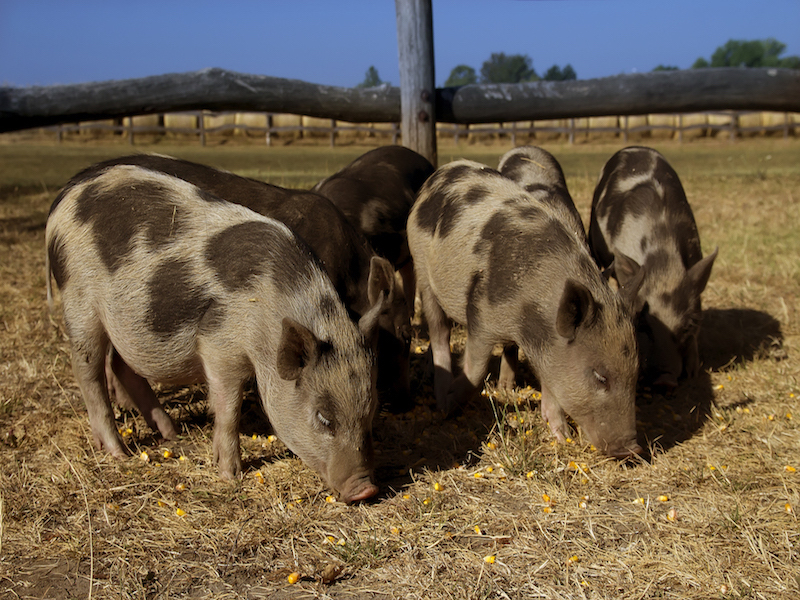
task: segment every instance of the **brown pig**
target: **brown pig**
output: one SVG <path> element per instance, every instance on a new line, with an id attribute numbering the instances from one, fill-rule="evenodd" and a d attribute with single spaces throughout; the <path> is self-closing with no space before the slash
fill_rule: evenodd
<path id="1" fill-rule="evenodd" d="M 415 265 L 418 287 L 429 329 L 435 371 L 434 380 L 438 408 L 449 413 L 481 387 L 494 344 L 515 344 L 522 348 L 542 387 L 542 413 L 556 436 L 561 440 L 568 434 L 567 413 L 577 422 L 590 442 L 610 455 L 623 458 L 642 451 L 636 440 L 634 399 L 638 365 L 635 335 L 629 314 L 618 295 L 613 293 L 588 252 L 588 248 L 558 210 L 494 170 L 472 161 L 458 160 L 438 169 L 421 189 L 408 221 L 408 241 Z M 466 326 L 467 336 L 463 372 L 453 381 L 449 343 L 451 319 Z"/>
<path id="2" fill-rule="evenodd" d="M 95 443 L 117 457 L 128 453 L 116 429 L 105 380 L 104 362 L 109 346 L 113 346 L 134 383 L 160 382 L 168 384 L 207 383 L 209 403 L 215 415 L 213 455 L 223 478 L 238 477 L 242 468 L 238 437 L 243 385 L 255 376 L 262 405 L 277 435 L 348 502 L 370 497 L 378 491 L 373 481 L 371 429 L 376 407 L 370 339 L 381 304 L 354 324 L 324 271 L 308 247 L 286 225 L 209 194 L 180 179 L 139 167 L 123 165 L 108 168 L 68 185 L 53 202 L 46 228 L 48 269 L 60 288 L 65 322 L 71 344 L 73 369 L 85 401 Z M 130 380 L 121 376 L 120 386 Z"/>
<path id="3" fill-rule="evenodd" d="M 632 285 L 638 291 L 633 295 L 641 353 L 641 360 L 646 379 L 656 385 L 671 389 L 676 387 L 682 374 L 693 377 L 698 373 L 700 365 L 697 338 L 702 312 L 700 296 L 708 281 L 717 251 L 703 258 L 699 237 L 693 214 L 677 174 L 660 153 L 647 147 L 628 147 L 614 154 L 604 166 L 593 197 L 589 236 L 592 251 L 599 265 L 616 278 L 624 292 Z"/>

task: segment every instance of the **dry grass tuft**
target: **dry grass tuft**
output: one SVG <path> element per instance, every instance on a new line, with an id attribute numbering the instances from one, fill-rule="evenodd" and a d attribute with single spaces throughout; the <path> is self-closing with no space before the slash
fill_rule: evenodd
<path id="1" fill-rule="evenodd" d="M 118 412 L 118 423 L 133 456 L 121 462 L 93 449 L 86 411 L 70 370 L 67 339 L 58 312 L 51 318 L 44 299 L 44 223 L 56 189 L 77 169 L 103 157 L 97 147 L 0 147 L 0 596 L 7 598 L 615 598 L 796 598 L 800 592 L 799 546 L 800 474 L 799 261 L 800 175 L 796 140 L 660 147 L 683 179 L 706 249 L 721 248 L 704 301 L 706 310 L 701 345 L 706 371 L 667 398 L 642 389 L 638 402 L 640 435 L 651 451 L 650 460 L 619 464 L 596 453 L 576 434 L 570 443 L 554 445 L 539 413 L 536 383 L 529 373 L 513 395 L 496 391 L 491 376 L 484 397 L 447 422 L 435 414 L 422 338 L 411 361 L 418 405 L 406 415 L 380 414 L 375 425 L 380 495 L 376 502 L 353 506 L 326 501 L 331 491 L 271 434 L 251 393 L 241 438 L 246 470 L 241 482 L 223 482 L 217 477 L 211 454 L 212 425 L 202 387 L 162 390 L 160 395 L 180 429 L 180 440 L 165 445 L 135 413 Z M 297 148 L 290 167 L 283 149 L 212 149 L 196 160 L 265 173 L 277 184 L 295 178 L 304 186 L 350 161 L 356 151 L 337 150 L 306 160 Z M 591 193 L 600 166 L 618 146 L 550 147 L 562 164 L 580 212 L 587 218 Z M 505 147 L 453 150 L 494 165 Z M 180 148 L 157 150 L 180 155 Z"/>

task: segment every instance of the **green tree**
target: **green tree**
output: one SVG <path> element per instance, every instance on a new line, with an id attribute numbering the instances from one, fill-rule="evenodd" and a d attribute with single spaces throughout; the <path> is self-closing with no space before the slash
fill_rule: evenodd
<path id="1" fill-rule="evenodd" d="M 367 88 L 380 86 L 383 82 L 380 77 L 377 70 L 374 66 L 370 66 L 366 72 L 364 80 L 355 87 L 358 88 Z"/>
<path id="2" fill-rule="evenodd" d="M 800 68 L 800 57 L 796 56 L 780 57 L 785 51 L 787 45 L 772 38 L 762 40 L 730 40 L 715 50 L 711 57 L 710 64 L 705 58 L 698 58 L 692 68 L 717 67 L 769 67 Z"/>
<path id="3" fill-rule="evenodd" d="M 446 87 L 454 87 L 476 83 L 477 79 L 476 71 L 473 67 L 466 65 L 458 65 L 452 69 L 449 76 L 444 85 Z"/>
<path id="4" fill-rule="evenodd" d="M 569 63 L 562 69 L 556 65 L 551 66 L 542 78 L 547 81 L 560 81 L 577 80 L 577 75 L 573 68 Z"/>
<path id="5" fill-rule="evenodd" d="M 664 65 L 660 64 L 653 69 L 654 72 L 663 71 L 676 71 L 680 69 L 676 66 Z"/>
<path id="6" fill-rule="evenodd" d="M 481 83 L 515 83 L 539 80 L 532 66 L 532 62 L 529 56 L 520 54 L 508 55 L 504 53 L 492 53 L 490 59 L 484 62 L 481 68 Z"/>

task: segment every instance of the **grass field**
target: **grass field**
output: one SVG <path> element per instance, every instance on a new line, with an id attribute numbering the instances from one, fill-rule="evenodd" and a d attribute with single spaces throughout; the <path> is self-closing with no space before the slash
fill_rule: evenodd
<path id="1" fill-rule="evenodd" d="M 760 140 L 654 144 L 679 172 L 695 212 L 704 252 L 720 249 L 704 299 L 704 319 L 700 342 L 704 371 L 667 398 L 642 389 L 636 402 L 640 437 L 653 454 L 649 461 L 623 465 L 593 452 L 580 438 L 555 446 L 539 413 L 535 380 L 510 395 L 497 395 L 489 378 L 486 395 L 456 419 L 444 420 L 434 412 L 422 338 L 414 341 L 412 363 L 417 407 L 403 415 L 380 414 L 374 422 L 380 495 L 374 502 L 352 506 L 326 501 L 331 491 L 275 438 L 250 397 L 241 437 L 245 475 L 239 482 L 219 481 L 212 460 L 212 422 L 202 387 L 164 389 L 160 394 L 182 434 L 177 442 L 164 445 L 137 414 L 118 413 L 118 423 L 133 456 L 120 462 L 93 448 L 87 416 L 70 367 L 68 346 L 58 305 L 51 316 L 45 303 L 44 230 L 49 204 L 69 177 L 92 162 L 132 151 L 125 145 L 16 143 L 0 136 L 0 598 L 337 598 L 573 598 L 577 599 L 712 598 L 792 599 L 800 597 L 800 350 L 800 140 Z M 188 158 L 289 187 L 308 187 L 368 149 L 359 148 L 158 145 L 134 148 Z M 621 144 L 545 145 L 562 163 L 574 199 L 586 223 L 599 168 Z M 494 166 L 508 146 L 440 146 L 440 165 L 462 155 Z"/>

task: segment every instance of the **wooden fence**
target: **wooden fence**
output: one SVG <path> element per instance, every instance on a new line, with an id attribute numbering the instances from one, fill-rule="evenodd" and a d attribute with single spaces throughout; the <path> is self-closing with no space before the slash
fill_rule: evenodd
<path id="1" fill-rule="evenodd" d="M 457 144 L 462 140 L 475 141 L 501 137 L 509 138 L 512 145 L 537 140 L 565 139 L 571 144 L 579 141 L 603 138 L 617 138 L 627 142 L 630 138 L 653 137 L 671 138 L 682 142 L 686 139 L 724 135 L 730 140 L 757 135 L 779 135 L 786 138 L 800 134 L 800 113 L 741 111 L 709 111 L 700 113 L 576 118 L 489 124 L 466 125 L 439 123 L 436 131 L 440 138 L 453 138 Z M 69 134 L 104 136 L 113 135 L 127 137 L 129 144 L 134 145 L 137 135 L 162 136 L 177 134 L 197 138 L 201 145 L 205 145 L 210 136 L 222 137 L 239 134 L 251 137 L 263 137 L 267 146 L 279 141 L 313 138 L 319 141 L 327 140 L 331 147 L 342 141 L 377 137 L 385 143 L 398 144 L 400 136 L 400 123 L 371 123 L 357 124 L 328 119 L 271 113 L 255 113 L 188 111 L 102 121 L 94 121 L 46 127 L 42 130 L 54 133 L 59 142 Z"/>

